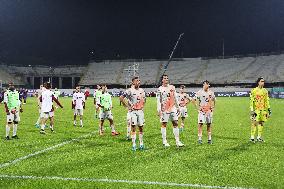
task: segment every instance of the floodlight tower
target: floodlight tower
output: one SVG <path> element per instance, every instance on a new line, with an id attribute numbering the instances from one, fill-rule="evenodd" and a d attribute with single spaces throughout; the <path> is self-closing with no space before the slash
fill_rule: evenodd
<path id="1" fill-rule="evenodd" d="M 127 69 L 124 69 L 125 83 L 126 89 L 128 85 L 131 81 L 132 77 L 137 76 L 138 76 L 139 72 L 139 63 L 135 63 L 135 62 L 131 65 L 129 65 Z"/>

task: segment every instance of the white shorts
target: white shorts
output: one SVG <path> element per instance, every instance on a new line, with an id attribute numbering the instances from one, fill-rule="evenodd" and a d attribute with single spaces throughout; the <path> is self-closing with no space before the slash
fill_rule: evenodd
<path id="1" fill-rule="evenodd" d="M 134 110 L 130 113 L 131 117 L 131 125 L 135 125 L 136 127 L 136 125 L 141 126 L 143 126 L 145 122 L 144 115 L 144 114 L 143 110 Z"/>
<path id="2" fill-rule="evenodd" d="M 188 107 L 180 107 L 180 117 L 184 118 L 187 117 L 188 117 L 187 108 Z"/>
<path id="3" fill-rule="evenodd" d="M 11 110 L 9 115 L 7 115 L 7 123 L 19 122 L 20 120 L 19 111 L 15 111 L 17 112 L 15 114 L 11 113 Z"/>
<path id="4" fill-rule="evenodd" d="M 81 115 L 82 117 L 83 113 L 83 109 L 74 109 L 74 115 Z"/>
<path id="5" fill-rule="evenodd" d="M 213 112 L 203 112 L 199 111 L 198 116 L 198 123 L 207 124 L 211 124 L 213 121 Z"/>
<path id="6" fill-rule="evenodd" d="M 165 112 L 162 112 L 162 114 L 160 118 L 160 121 L 161 123 L 166 122 L 166 124 L 169 120 L 170 119 L 172 121 L 178 121 L 178 115 L 177 111 L 174 111 L 169 113 Z"/>
<path id="7" fill-rule="evenodd" d="M 112 111 L 104 111 L 106 112 L 100 111 L 99 115 L 99 119 L 102 120 L 108 119 L 113 120 L 113 116 L 111 112 Z"/>
<path id="8" fill-rule="evenodd" d="M 46 119 L 54 117 L 54 111 L 50 112 L 42 112 L 41 111 L 40 118 L 42 118 Z"/>

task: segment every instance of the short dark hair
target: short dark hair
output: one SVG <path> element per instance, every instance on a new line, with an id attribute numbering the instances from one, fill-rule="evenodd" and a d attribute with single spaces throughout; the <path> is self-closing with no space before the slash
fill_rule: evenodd
<path id="1" fill-rule="evenodd" d="M 181 85 L 180 88 L 185 88 L 185 85 Z"/>
<path id="2" fill-rule="evenodd" d="M 263 79 L 264 81 L 264 77 L 259 77 L 256 81 L 256 85 L 258 85 L 259 81 Z"/>
<path id="3" fill-rule="evenodd" d="M 48 83 L 44 83 L 46 84 L 45 87 L 46 89 L 50 89 L 51 87 L 51 83 L 50 82 L 46 82 Z"/>
<path id="4" fill-rule="evenodd" d="M 205 83 L 209 84 L 211 83 L 207 80 L 205 80 L 201 83 L 204 85 Z"/>
<path id="5" fill-rule="evenodd" d="M 132 78 L 132 83 L 135 79 L 139 79 L 139 76 L 135 76 Z"/>

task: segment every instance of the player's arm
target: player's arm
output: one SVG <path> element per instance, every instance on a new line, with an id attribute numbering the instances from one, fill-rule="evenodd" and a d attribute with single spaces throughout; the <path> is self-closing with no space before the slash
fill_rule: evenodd
<path id="1" fill-rule="evenodd" d="M 250 107 L 251 115 L 252 117 L 256 116 L 255 110 L 254 107 L 255 107 L 254 104 L 255 95 L 254 94 L 254 90 L 252 90 L 250 94 Z"/>
<path id="2" fill-rule="evenodd" d="M 162 98 L 160 89 L 159 88 L 156 94 L 157 106 L 157 110 L 158 116 L 161 116 L 162 106 Z"/>
<path id="3" fill-rule="evenodd" d="M 187 94 L 186 93 L 185 105 L 187 105 L 192 101 L 191 97 Z"/>
<path id="4" fill-rule="evenodd" d="M 82 103 L 84 110 L 85 108 L 85 103 L 86 99 L 84 94 L 83 96 L 83 102 L 82 100 L 83 105 Z"/>
<path id="5" fill-rule="evenodd" d="M 96 92 L 94 92 L 94 105 L 96 105 Z"/>
<path id="6" fill-rule="evenodd" d="M 110 109 L 112 109 L 113 103 L 112 102 L 112 98 L 110 94 Z"/>
<path id="7" fill-rule="evenodd" d="M 100 108 L 102 108 L 104 107 L 100 104 L 102 104 L 101 99 L 101 97 L 99 97 L 99 100 L 97 104 Z"/>
<path id="8" fill-rule="evenodd" d="M 126 102 L 127 96 L 126 98 L 126 94 L 124 94 L 119 97 L 120 103 L 121 101 L 124 107 L 128 107 L 127 103 L 128 105 L 128 102 Z"/>
<path id="9" fill-rule="evenodd" d="M 72 109 L 74 109 L 76 105 L 76 99 L 74 93 L 73 95 L 71 105 L 72 105 Z"/>
<path id="10" fill-rule="evenodd" d="M 52 100 L 56 102 L 58 106 L 60 106 L 62 109 L 63 107 L 60 103 L 54 96 L 53 94 L 52 96 Z"/>
<path id="11" fill-rule="evenodd" d="M 5 92 L 4 95 L 4 105 L 6 114 L 9 115 L 10 114 L 7 103 L 8 103 L 8 96 Z"/>
<path id="12" fill-rule="evenodd" d="M 268 93 L 268 91 L 266 91 L 266 96 L 265 101 L 267 102 L 264 102 L 268 105 L 267 106 L 268 115 L 271 116 L 272 112 L 271 113 L 270 103 L 270 99 Z"/>
<path id="13" fill-rule="evenodd" d="M 20 100 L 18 101 L 19 105 L 21 114 L 23 111 L 22 104 Z"/>
<path id="14" fill-rule="evenodd" d="M 143 94 L 144 104 L 146 104 L 146 95 L 145 90 Z"/>
<path id="15" fill-rule="evenodd" d="M 213 107 L 210 108 L 214 109 L 216 106 L 216 98 L 214 92 L 212 92 L 212 95 Z"/>
<path id="16" fill-rule="evenodd" d="M 199 102 L 198 97 L 198 93 L 197 91 L 192 99 L 192 102 L 194 106 L 195 106 L 197 111 L 199 110 Z"/>
<path id="17" fill-rule="evenodd" d="M 179 100 L 178 95 L 175 89 L 174 87 L 174 95 L 175 105 L 179 113 L 180 109 L 179 104 Z"/>

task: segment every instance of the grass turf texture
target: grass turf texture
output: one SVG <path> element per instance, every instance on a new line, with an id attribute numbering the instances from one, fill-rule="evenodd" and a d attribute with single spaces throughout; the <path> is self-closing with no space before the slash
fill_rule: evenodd
<path id="1" fill-rule="evenodd" d="M 264 188 L 284 188 L 284 153 L 283 100 L 271 99 L 272 116 L 265 125 L 264 134 L 265 143 L 249 143 L 250 130 L 249 109 L 249 98 L 218 98 L 214 115 L 213 140 L 213 145 L 206 144 L 207 138 L 206 129 L 203 130 L 203 145 L 197 145 L 197 113 L 192 104 L 188 106 L 190 116 L 186 120 L 185 129 L 181 134 L 180 139 L 186 146 L 182 148 L 176 148 L 171 125 L 168 125 L 167 134 L 171 147 L 166 149 L 162 145 L 159 120 L 156 114 L 156 103 L 155 98 L 148 98 L 145 110 L 145 116 L 146 122 L 144 136 L 145 151 L 131 152 L 131 141 L 126 141 L 126 109 L 119 105 L 118 98 L 114 98 L 114 106 L 113 113 L 117 130 L 121 132 L 120 136 L 112 137 L 108 122 L 105 123 L 106 132 L 104 136 L 99 136 L 97 132 L 89 137 L 83 138 L 60 147 L 29 158 L 9 166 L 0 168 L 1 175 L 24 175 L 42 177 L 57 176 L 67 178 L 86 178 L 149 181 L 198 184 L 213 186 L 222 186 Z M 35 98 L 29 98 L 27 104 L 23 106 L 25 111 L 21 115 L 21 121 L 18 128 L 19 140 L 4 141 L 6 119 L 3 104 L 1 106 L 1 132 L 2 138 L 0 148 L 1 152 L 0 165 L 15 159 L 98 130 L 98 120 L 93 119 L 95 110 L 92 98 L 88 99 L 86 109 L 84 113 L 84 128 L 73 127 L 73 112 L 71 108 L 71 98 L 60 98 L 65 109 L 57 109 L 55 113 L 55 133 L 53 134 L 47 129 L 47 135 L 40 135 L 34 124 L 38 117 L 36 102 Z M 178 188 L 178 186 L 167 186 L 119 183 L 89 182 L 81 181 L 14 179 L 0 178 L 0 188 L 142 188 Z"/>

